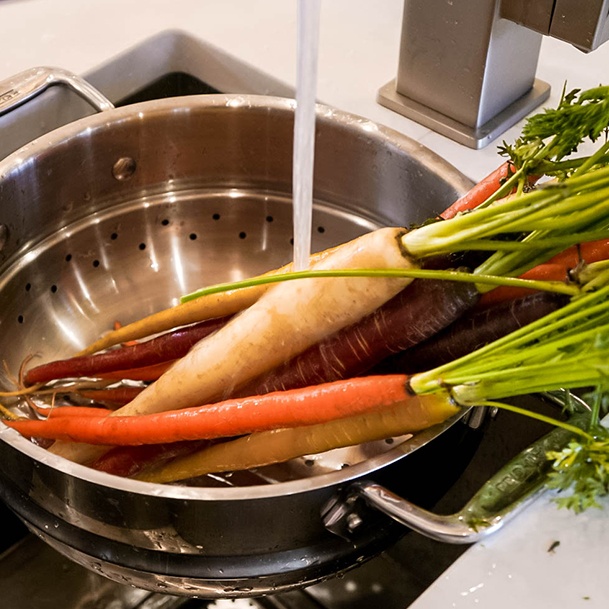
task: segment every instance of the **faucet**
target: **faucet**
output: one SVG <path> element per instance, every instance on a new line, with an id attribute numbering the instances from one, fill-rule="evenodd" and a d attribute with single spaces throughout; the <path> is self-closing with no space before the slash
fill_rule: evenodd
<path id="1" fill-rule="evenodd" d="M 478 149 L 484 147 L 546 100 L 550 93 L 550 86 L 535 77 L 543 35 L 562 40 L 585 52 L 594 50 L 609 38 L 609 0 L 405 0 L 397 77 L 379 89 L 377 100 L 380 104 L 408 117 L 468 147 Z"/>

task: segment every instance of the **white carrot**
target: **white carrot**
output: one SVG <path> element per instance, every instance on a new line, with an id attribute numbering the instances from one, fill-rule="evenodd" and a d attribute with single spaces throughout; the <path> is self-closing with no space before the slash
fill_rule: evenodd
<path id="1" fill-rule="evenodd" d="M 255 303 L 214 334 L 201 341 L 169 370 L 121 410 L 121 414 L 139 414 L 186 407 L 206 403 L 230 393 L 237 387 L 299 353 L 325 336 L 334 332 L 373 311 L 400 291 L 411 279 L 391 278 L 340 277 L 329 281 L 325 278 L 314 278 L 278 284 L 268 291 Z M 390 228 L 370 233 L 347 244 L 314 266 L 315 269 L 374 268 L 409 268 L 414 265 L 401 251 L 398 240 L 404 229 Z"/>

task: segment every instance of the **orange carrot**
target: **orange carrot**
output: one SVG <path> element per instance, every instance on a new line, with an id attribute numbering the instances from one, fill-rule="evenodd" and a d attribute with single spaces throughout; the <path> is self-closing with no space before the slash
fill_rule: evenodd
<path id="1" fill-rule="evenodd" d="M 136 416 L 79 417 L 75 416 L 39 420 L 17 419 L 4 423 L 29 437 L 107 445 L 129 445 L 152 444 L 189 440 L 236 436 L 276 428 L 315 424 L 367 412 L 405 400 L 410 395 L 407 376 L 398 374 L 357 378 L 260 396 L 229 400 L 210 405 Z"/>
<path id="2" fill-rule="evenodd" d="M 137 479 L 160 483 L 182 480 L 215 472 L 245 470 L 342 447 L 414 433 L 444 421 L 458 412 L 459 408 L 455 406 L 447 392 L 411 396 L 406 400 L 374 411 L 320 424 L 264 431 L 211 445 L 188 455 L 181 455 L 164 463 L 158 464 L 139 473 L 134 472 Z"/>
<path id="3" fill-rule="evenodd" d="M 566 267 L 571 268 L 575 268 L 580 262 L 591 263 L 609 259 L 609 239 L 602 239 L 595 241 L 587 242 L 567 248 L 549 260 L 548 263 L 562 264 Z"/>
<path id="4" fill-rule="evenodd" d="M 535 280 L 560 281 L 569 281 L 569 269 L 561 264 L 549 263 L 545 263 L 537 266 L 523 274 L 520 278 Z M 504 286 L 500 286 L 482 295 L 479 300 L 477 306 L 479 308 L 483 308 L 491 304 L 516 299 L 532 293 L 532 289 Z"/>
<path id="5" fill-rule="evenodd" d="M 571 271 L 581 264 L 591 263 L 609 259 L 609 238 L 587 242 L 567 248 L 544 263 L 537 266 L 522 274 L 520 278 L 535 280 L 544 280 L 569 281 Z M 484 307 L 490 304 L 522 297 L 532 291 L 525 288 L 516 288 L 500 286 L 482 295 L 478 303 L 478 307 Z"/>
<path id="6" fill-rule="evenodd" d="M 439 217 L 444 220 L 451 219 L 459 213 L 471 210 L 479 206 L 496 193 L 508 178 L 516 171 L 511 161 L 507 161 L 489 174 L 479 182 L 473 186 L 471 190 L 461 197 L 440 214 Z M 539 176 L 527 176 L 526 179 L 528 185 L 533 186 L 538 180 Z"/>
<path id="7" fill-rule="evenodd" d="M 440 217 L 445 220 L 449 219 L 455 216 L 459 213 L 473 209 L 485 201 L 498 190 L 505 180 L 513 171 L 513 165 L 509 162 L 505 162 L 475 185 L 472 189 L 456 201 L 440 214 Z"/>

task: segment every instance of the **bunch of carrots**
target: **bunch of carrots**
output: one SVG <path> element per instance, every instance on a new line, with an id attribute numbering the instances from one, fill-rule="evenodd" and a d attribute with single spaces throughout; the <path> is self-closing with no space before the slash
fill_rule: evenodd
<path id="1" fill-rule="evenodd" d="M 5 423 L 29 438 L 52 440 L 51 452 L 106 471 L 157 482 L 172 482 L 212 472 L 249 468 L 343 446 L 415 432 L 448 419 L 465 406 L 484 405 L 514 395 L 550 389 L 601 386 L 605 373 L 601 368 L 606 301 L 604 261 L 609 260 L 609 173 L 606 142 L 587 158 L 570 159 L 584 136 L 595 141 L 607 130 L 609 88 L 566 94 L 557 110 L 530 119 L 519 142 L 503 149 L 510 159 L 432 222 L 414 229 L 384 228 L 312 257 L 309 270 L 293 272 L 289 266 L 243 282 L 213 286 L 184 297 L 181 304 L 110 332 L 76 356 L 30 368 L 22 376 L 22 387 L 7 393 L 31 401 L 36 418 L 6 417 Z M 40 406 L 32 397 L 71 391 L 95 403 L 91 406 Z"/>

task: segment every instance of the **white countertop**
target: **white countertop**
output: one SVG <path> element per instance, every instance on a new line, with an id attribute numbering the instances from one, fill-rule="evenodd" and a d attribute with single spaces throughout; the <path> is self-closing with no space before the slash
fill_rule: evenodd
<path id="1" fill-rule="evenodd" d="M 90 74 L 116 56 L 165 30 L 181 30 L 208 44 L 216 60 L 234 69 L 231 57 L 292 88 L 295 81 L 295 38 L 296 0 L 131 0 L 0 0 L 0 80 L 38 65 L 55 65 L 80 74 Z M 545 496 L 489 540 L 472 547 L 412 606 L 416 609 L 480 607 L 538 609 L 548 608 L 605 607 L 609 599 L 604 579 L 606 550 L 609 546 L 609 520 L 606 511 L 593 510 L 579 517 L 559 510 Z M 376 104 L 377 89 L 395 76 L 402 14 L 402 0 L 324 0 L 322 8 L 318 94 L 320 101 L 382 123 L 416 139 L 437 152 L 474 180 L 480 179 L 498 165 L 495 143 L 480 151 L 465 148 Z M 545 39 L 536 76 L 552 85 L 552 95 L 546 105 L 555 106 L 565 81 L 569 88 L 586 88 L 609 81 L 609 43 L 587 56 L 562 42 Z M 502 137 L 512 142 L 519 132 L 518 124 Z M 553 551 L 547 551 L 556 540 L 561 542 Z"/>

